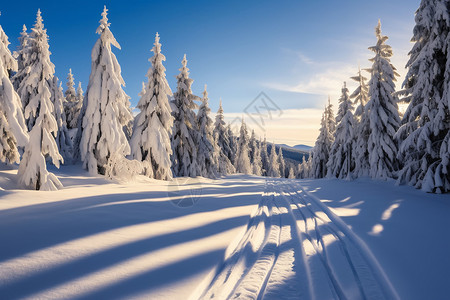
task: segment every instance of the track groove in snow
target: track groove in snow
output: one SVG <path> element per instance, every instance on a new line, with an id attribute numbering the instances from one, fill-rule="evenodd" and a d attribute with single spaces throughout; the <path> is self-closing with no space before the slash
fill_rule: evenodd
<path id="1" fill-rule="evenodd" d="M 348 227 L 342 220 L 317 199 L 305 192 L 298 182 L 290 180 L 268 180 L 256 213 L 252 216 L 245 233 L 236 247 L 220 266 L 218 266 L 210 284 L 195 298 L 204 299 L 364 299 L 395 299 L 399 298 L 368 248 Z"/>

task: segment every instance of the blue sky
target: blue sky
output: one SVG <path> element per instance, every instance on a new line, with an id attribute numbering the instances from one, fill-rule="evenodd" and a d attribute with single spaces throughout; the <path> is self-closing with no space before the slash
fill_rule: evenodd
<path id="1" fill-rule="evenodd" d="M 148 60 L 156 31 L 160 33 L 163 52 L 166 56 L 166 74 L 172 89 L 177 88 L 175 80 L 183 54 L 187 56 L 195 93 L 200 94 L 204 84 L 208 84 L 211 107 L 216 112 L 220 96 L 230 121 L 245 114 L 243 110 L 263 90 L 283 112 L 283 117 L 266 121 L 264 130 L 258 130 L 258 124 L 249 125 L 275 142 L 291 144 L 314 144 L 321 112 L 329 94 L 336 105 L 342 82 L 357 71 L 358 64 L 365 68 L 369 67 L 368 59 L 371 55 L 367 48 L 375 43 L 374 31 L 377 21 L 381 18 L 383 33 L 390 37 L 388 43 L 393 46 L 394 54 L 393 62 L 403 75 L 414 24 L 414 12 L 419 7 L 420 0 L 337 1 L 333 0 L 311 1 L 261 1 L 61 1 L 57 4 L 53 1 L 21 1 L 19 5 L 11 0 L 2 4 L 0 22 L 11 43 L 10 49 L 15 50 L 18 43 L 17 39 L 24 23 L 30 29 L 34 23 L 36 12 L 40 7 L 50 40 L 51 58 L 56 67 L 56 74 L 64 83 L 68 69 L 72 68 L 76 80 L 81 82 L 86 88 L 90 70 L 90 55 L 92 47 L 98 37 L 95 33 L 104 3 L 109 10 L 111 29 L 123 50 L 113 49 L 122 67 L 122 74 L 126 83 L 125 91 L 131 98 L 132 106 L 136 105 L 142 82 L 150 65 Z"/>

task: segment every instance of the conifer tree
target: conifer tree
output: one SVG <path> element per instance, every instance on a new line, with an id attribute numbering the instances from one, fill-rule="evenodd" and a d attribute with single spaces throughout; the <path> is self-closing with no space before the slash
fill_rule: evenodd
<path id="1" fill-rule="evenodd" d="M 55 137 L 58 148 L 60 153 L 64 159 L 64 161 L 69 161 L 72 157 L 72 150 L 73 146 L 68 132 L 66 120 L 66 116 L 64 110 L 64 106 L 65 100 L 62 88 L 61 83 L 55 75 L 50 85 L 51 91 L 51 100 L 53 104 L 54 108 L 54 114 L 58 129 Z"/>
<path id="2" fill-rule="evenodd" d="M 24 120 L 20 98 L 16 92 L 10 79 L 9 74 L 17 70 L 17 63 L 8 48 L 9 44 L 8 38 L 0 25 L 0 124 L 1 135 L 0 138 L 0 159 L 9 163 L 18 162 L 18 157 L 17 146 L 24 147 L 28 141 L 28 132 Z"/>
<path id="3" fill-rule="evenodd" d="M 79 83 L 78 89 L 76 92 L 75 88 L 74 77 L 70 68 L 67 79 L 67 88 L 65 92 L 65 97 L 66 101 L 64 103 L 64 109 L 66 117 L 67 127 L 69 129 L 73 129 L 78 127 L 78 119 L 80 112 L 82 104 L 82 93 L 81 83 Z"/>
<path id="4" fill-rule="evenodd" d="M 283 155 L 282 147 L 279 147 L 278 160 L 278 162 L 280 170 L 280 177 L 285 179 L 288 174 L 286 174 L 286 164 Z"/>
<path id="5" fill-rule="evenodd" d="M 414 44 L 407 64 L 408 72 L 403 84 L 404 90 L 400 93 L 405 96 L 402 100 L 409 105 L 403 117 L 402 124 L 396 136 L 401 142 L 398 157 L 404 166 L 399 173 L 398 182 L 412 185 L 427 192 L 441 193 L 450 191 L 450 125 L 449 117 L 450 98 L 450 61 L 449 56 L 450 42 L 448 38 L 450 31 L 449 1 L 445 0 L 422 0 L 415 18 L 416 23 L 412 40 Z"/>
<path id="6" fill-rule="evenodd" d="M 252 152 L 253 154 L 251 160 L 252 172 L 254 175 L 261 176 L 262 174 L 262 169 L 261 148 L 261 144 L 257 141 L 253 130 L 252 132 L 252 136 L 250 145 L 251 145 Z"/>
<path id="7" fill-rule="evenodd" d="M 226 124 L 224 120 L 223 110 L 222 105 L 222 101 L 220 100 L 219 108 L 216 115 L 213 133 L 216 142 L 217 150 L 216 150 L 218 158 L 218 173 L 223 175 L 235 173 L 235 169 L 233 165 L 230 160 L 231 155 L 233 151 L 230 145 L 230 140 L 229 133 L 226 127 Z"/>
<path id="8" fill-rule="evenodd" d="M 17 66 L 16 74 L 12 78 L 12 82 L 15 90 L 18 90 L 20 84 L 28 71 L 24 69 L 26 68 L 30 61 L 29 42 L 29 36 L 27 32 L 27 27 L 23 24 L 23 29 L 19 38 L 20 44 L 18 50 L 14 52 L 14 55 L 17 59 Z"/>
<path id="9" fill-rule="evenodd" d="M 56 136 L 58 131 L 58 125 L 54 115 L 54 105 L 52 102 L 52 86 L 49 84 L 53 82 L 54 67 L 49 60 L 48 40 L 46 31 L 43 27 L 42 19 L 40 9 L 37 14 L 37 18 L 36 23 L 32 30 L 30 41 L 30 47 L 34 63 L 30 64 L 31 71 L 22 81 L 19 89 L 25 97 L 26 102 L 25 113 L 29 121 L 28 126 L 32 126 L 29 135 L 29 141 L 25 148 L 24 154 L 20 163 L 18 173 L 19 183 L 31 188 L 38 190 L 55 190 L 62 187 L 60 182 L 55 175 L 47 171 L 46 164 L 46 158 L 50 158 L 54 165 L 58 167 L 63 160 L 58 151 L 54 136 Z"/>
<path id="10" fill-rule="evenodd" d="M 398 109 L 398 99 L 395 95 L 395 77 L 398 75 L 390 62 L 390 58 L 392 55 L 392 48 L 384 42 L 389 38 L 381 34 L 381 22 L 379 21 L 375 31 L 377 39 L 377 44 L 369 49 L 375 53 L 375 57 L 371 59 L 373 63 L 371 70 L 371 78 L 369 84 L 369 101 L 367 104 L 367 109 L 370 121 L 370 133 L 368 141 L 368 148 L 370 168 L 370 175 L 372 178 L 383 179 L 392 178 L 398 167 L 396 156 L 397 152 L 397 145 L 394 136 L 399 127 L 400 120 Z"/>
<path id="11" fill-rule="evenodd" d="M 230 148 L 233 150 L 229 153 L 229 157 L 230 161 L 236 169 L 236 161 L 237 155 L 236 155 L 238 151 L 238 146 L 237 139 L 233 132 L 231 128 L 231 124 L 228 124 L 227 128 L 229 140 L 229 142 Z"/>
<path id="12" fill-rule="evenodd" d="M 198 162 L 200 170 L 200 175 L 204 177 L 211 178 L 215 178 L 217 175 L 217 166 L 218 162 L 217 153 L 217 149 L 215 146 L 215 141 L 213 135 L 213 123 L 209 115 L 211 110 L 210 110 L 208 102 L 209 100 L 207 90 L 205 84 L 205 87 L 201 101 L 202 101 L 198 111 L 197 118 L 199 131 L 198 152 Z"/>
<path id="13" fill-rule="evenodd" d="M 201 172 L 198 165 L 197 148 L 199 138 L 198 133 L 199 130 L 194 111 L 197 107 L 193 100 L 198 100 L 198 97 L 192 94 L 191 86 L 193 81 L 189 76 L 189 70 L 187 67 L 186 55 L 184 55 L 182 62 L 182 68 L 179 69 L 180 73 L 177 77 L 177 90 L 172 101 L 174 122 L 171 140 L 173 154 L 172 155 L 172 168 L 175 176 L 181 177 L 185 176 L 192 177 L 199 176 Z"/>
<path id="14" fill-rule="evenodd" d="M 280 176 L 280 169 L 278 161 L 278 156 L 276 152 L 275 145 L 273 142 L 271 146 L 271 151 L 269 159 L 269 164 L 267 172 L 267 176 L 270 177 L 279 178 Z"/>
<path id="15" fill-rule="evenodd" d="M 290 179 L 294 179 L 296 178 L 294 170 L 295 169 L 291 166 L 289 169 L 288 177 L 286 177 Z"/>
<path id="16" fill-rule="evenodd" d="M 261 147 L 261 158 L 262 166 L 261 164 L 262 170 L 262 174 L 263 176 L 267 176 L 267 172 L 269 165 L 269 155 L 267 149 L 267 144 L 266 137 L 264 137 L 264 139 L 262 143 L 260 141 Z"/>
<path id="17" fill-rule="evenodd" d="M 124 156 L 130 154 L 130 148 L 126 137 L 123 128 L 132 118 L 130 111 L 129 97 L 125 93 L 122 88 L 125 84 L 121 74 L 120 66 L 116 58 L 111 49 L 111 45 L 121 49 L 109 28 L 110 24 L 107 17 L 107 10 L 105 5 L 102 15 L 99 26 L 96 31 L 100 36 L 93 48 L 91 58 L 92 56 L 91 72 L 82 110 L 80 114 L 80 119 L 82 123 L 78 130 L 81 137 L 79 141 L 79 149 L 84 168 L 88 170 L 92 174 L 105 174 L 105 169 L 112 154 Z M 122 153 L 115 153 L 118 151 Z"/>
<path id="18" fill-rule="evenodd" d="M 165 73 L 165 68 L 163 64 L 165 57 L 161 52 L 160 36 L 156 33 L 154 45 L 152 49 L 153 57 L 149 59 L 151 66 L 147 73 L 148 83 L 143 85 L 143 89 L 140 100 L 137 106 L 141 112 L 136 116 L 131 142 L 132 157 L 137 160 L 145 162 L 144 167 L 145 175 L 161 180 L 172 180 L 171 161 L 170 156 L 172 152 L 170 137 L 172 133 L 173 119 L 169 99 L 172 94 Z"/>
<path id="19" fill-rule="evenodd" d="M 236 157 L 236 168 L 237 172 L 247 174 L 252 174 L 252 169 L 250 161 L 250 156 L 249 151 L 250 153 L 249 144 L 249 138 L 247 128 L 243 118 L 242 121 L 240 130 L 240 134 L 238 142 L 238 151 Z"/>
<path id="20" fill-rule="evenodd" d="M 340 103 L 338 113 L 336 120 L 337 124 L 335 135 L 335 139 L 331 147 L 329 159 L 327 165 L 327 176 L 342 179 L 351 179 L 352 175 L 351 173 L 354 167 L 353 153 L 352 155 L 354 134 L 353 130 L 354 128 L 354 120 L 352 111 L 353 109 L 352 103 L 349 96 L 349 92 L 344 81 L 344 85 L 342 89 L 342 94 L 339 100 Z"/>
<path id="21" fill-rule="evenodd" d="M 350 97 L 354 101 L 353 104 L 356 105 L 355 115 L 355 123 L 356 123 L 354 147 L 355 168 L 354 173 L 356 177 L 364 176 L 368 176 L 370 167 L 369 160 L 368 145 L 368 141 L 370 133 L 370 126 L 369 113 L 366 106 L 368 99 L 368 88 L 365 82 L 367 80 L 362 74 L 360 68 L 357 76 L 350 78 L 358 83 L 358 86 Z"/>

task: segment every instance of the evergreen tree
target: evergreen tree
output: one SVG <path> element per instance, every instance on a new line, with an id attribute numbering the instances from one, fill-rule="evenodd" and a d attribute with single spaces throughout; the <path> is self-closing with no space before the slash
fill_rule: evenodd
<path id="1" fill-rule="evenodd" d="M 252 168 L 251 166 L 249 152 L 250 152 L 249 145 L 249 138 L 247 128 L 243 118 L 242 121 L 240 130 L 240 134 L 238 142 L 238 151 L 236 157 L 236 168 L 237 172 L 247 174 L 252 174 Z"/>
<path id="2" fill-rule="evenodd" d="M 295 169 L 291 166 L 289 169 L 288 177 L 286 177 L 290 179 L 294 179 L 296 178 L 294 170 Z"/>
<path id="3" fill-rule="evenodd" d="M 74 81 L 74 77 L 70 68 L 67 79 L 67 88 L 65 92 L 65 96 L 64 109 L 66 117 L 67 127 L 69 129 L 73 129 L 78 127 L 78 119 L 80 112 L 82 104 L 82 95 L 81 82 L 79 84 L 77 92 L 74 87 L 75 86 Z"/>
<path id="4" fill-rule="evenodd" d="M 54 114 L 58 129 L 55 137 L 58 148 L 60 153 L 64 159 L 64 161 L 69 161 L 72 157 L 72 142 L 69 135 L 66 123 L 66 116 L 64 110 L 64 104 L 65 100 L 62 89 L 61 84 L 56 76 L 54 76 L 50 85 L 51 91 L 51 100 L 53 104 L 54 108 Z"/>
<path id="5" fill-rule="evenodd" d="M 282 147 L 279 147 L 278 162 L 280 170 L 280 176 L 285 179 L 288 174 L 286 174 L 286 166 L 285 161 L 283 155 Z"/>
<path id="6" fill-rule="evenodd" d="M 23 24 L 23 30 L 19 39 L 20 44 L 18 51 L 15 52 L 14 55 L 17 59 L 17 64 L 18 66 L 15 74 L 12 79 L 12 82 L 15 90 L 18 90 L 19 86 L 23 79 L 26 75 L 28 71 L 24 69 L 26 68 L 30 61 L 29 42 L 29 36 L 27 32 L 27 27 Z"/>
<path id="7" fill-rule="evenodd" d="M 275 145 L 273 142 L 271 146 L 271 151 L 269 159 L 269 164 L 267 172 L 267 176 L 270 177 L 279 178 L 280 176 L 280 169 L 278 161 L 278 156 L 276 152 Z"/>
<path id="8" fill-rule="evenodd" d="M 416 23 L 412 40 L 415 44 L 409 54 L 410 58 L 407 64 L 408 72 L 403 84 L 404 89 L 401 93 L 405 96 L 402 100 L 409 105 L 403 117 L 402 125 L 397 134 L 397 138 L 401 141 L 398 157 L 404 166 L 399 173 L 398 182 L 410 184 L 427 192 L 434 192 L 438 193 L 450 191 L 450 123 L 449 119 L 450 93 L 450 42 L 448 38 L 450 31 L 450 18 L 449 11 L 450 3 L 446 0 L 422 0 L 415 18 Z"/>
<path id="9" fill-rule="evenodd" d="M 175 176 L 181 177 L 186 176 L 193 177 L 201 175 L 200 169 L 198 165 L 197 151 L 199 130 L 194 111 L 197 107 L 193 100 L 198 100 L 198 97 L 192 94 L 191 86 L 193 81 L 189 76 L 189 70 L 186 65 L 187 65 L 186 55 L 184 55 L 182 62 L 182 68 L 179 69 L 180 73 L 177 77 L 177 91 L 174 95 L 172 102 L 174 122 L 173 131 L 171 139 L 172 149 L 173 153 L 172 158 L 172 166 Z"/>
<path id="10" fill-rule="evenodd" d="M 399 127 L 400 120 L 397 103 L 398 99 L 395 95 L 395 77 L 398 75 L 390 62 L 390 58 L 392 55 L 392 48 L 384 42 L 389 38 L 381 34 L 381 22 L 379 21 L 375 30 L 377 39 L 377 44 L 369 49 L 375 53 L 375 57 L 371 59 L 373 63 L 371 70 L 371 78 L 369 84 L 369 101 L 367 104 L 367 109 L 370 121 L 370 133 L 368 141 L 368 148 L 370 168 L 370 176 L 373 178 L 384 179 L 393 177 L 395 171 L 398 167 L 396 156 L 397 152 L 397 147 L 394 136 Z"/>
<path id="11" fill-rule="evenodd" d="M 251 163 L 252 167 L 252 172 L 254 175 L 261 176 L 262 174 L 262 167 L 261 148 L 261 144 L 260 142 L 259 144 L 254 135 L 254 130 L 252 133 L 251 146 L 253 154 Z"/>
<path id="12" fill-rule="evenodd" d="M 213 178 L 217 177 L 217 149 L 215 146 L 215 141 L 213 135 L 213 123 L 209 115 L 211 110 L 210 110 L 208 102 L 209 100 L 205 84 L 205 88 L 203 94 L 202 103 L 199 108 L 197 116 L 199 132 L 198 153 L 198 162 L 200 170 L 200 175 L 204 177 Z"/>
<path id="13" fill-rule="evenodd" d="M 355 168 L 354 173 L 357 177 L 364 176 L 368 176 L 370 167 L 369 161 L 368 142 L 370 131 L 370 126 L 369 113 L 366 106 L 368 99 L 368 88 L 365 82 L 367 80 L 362 74 L 360 68 L 357 76 L 350 78 L 359 83 L 357 88 L 350 97 L 354 101 L 353 104 L 357 107 L 354 114 L 356 123 L 354 147 Z"/>
<path id="14" fill-rule="evenodd" d="M 9 74 L 17 70 L 17 63 L 8 48 L 9 44 L 8 38 L 0 25 L 0 130 L 2 134 L 0 138 L 0 160 L 10 162 L 8 163 L 18 162 L 18 157 L 17 146 L 24 147 L 28 142 L 28 134 L 23 115 L 20 99 L 13 86 L 10 79 Z"/>
<path id="15" fill-rule="evenodd" d="M 141 111 L 136 117 L 132 137 L 130 142 L 133 158 L 139 161 L 147 162 L 144 167 L 147 176 L 162 180 L 172 180 L 171 160 L 170 156 L 172 152 L 170 137 L 172 133 L 173 119 L 169 99 L 172 94 L 165 73 L 165 68 L 163 64 L 165 57 L 161 52 L 161 46 L 158 32 L 155 37 L 154 47 L 152 49 L 153 57 L 149 59 L 151 66 L 147 73 L 148 83 L 143 85 L 143 89 L 140 100 L 137 106 Z"/>
<path id="16" fill-rule="evenodd" d="M 222 101 L 220 100 L 219 108 L 216 115 L 213 133 L 216 142 L 215 143 L 217 147 L 218 165 L 218 173 L 223 175 L 235 173 L 235 169 L 233 165 L 230 160 L 231 155 L 233 151 L 230 145 L 230 140 L 229 133 L 226 127 L 224 120 L 223 110 L 222 105 Z"/>
<path id="17" fill-rule="evenodd" d="M 332 145 L 330 152 L 329 160 L 327 164 L 327 176 L 332 177 L 336 177 L 340 179 L 351 179 L 351 173 L 354 167 L 354 162 L 352 154 L 354 134 L 353 130 L 354 126 L 354 120 L 352 111 L 353 109 L 352 103 L 349 96 L 349 92 L 346 86 L 345 82 L 342 90 L 342 94 L 339 100 L 340 103 L 338 113 L 336 120 L 337 124 L 335 135 L 335 139 Z"/>
<path id="18" fill-rule="evenodd" d="M 82 110 L 80 114 L 80 119 L 82 123 L 78 130 L 81 137 L 79 141 L 79 149 L 83 167 L 87 169 L 92 174 L 105 174 L 105 170 L 109 157 L 119 149 L 121 151 L 120 155 L 124 156 L 130 154 L 130 148 L 126 137 L 123 128 L 132 118 L 129 107 L 129 98 L 125 93 L 122 88 L 125 84 L 121 75 L 121 70 L 118 62 L 111 49 L 111 44 L 120 50 L 120 45 L 118 44 L 109 28 L 110 24 L 107 17 L 107 10 L 105 5 L 100 24 L 96 32 L 101 36 L 95 44 L 92 51 L 92 56 L 91 72 Z"/>
<path id="19" fill-rule="evenodd" d="M 327 164 L 334 139 L 333 133 L 330 132 L 330 123 L 333 118 L 332 126 L 334 127 L 334 117 L 331 106 L 330 102 L 325 108 L 325 110 L 322 116 L 321 125 L 320 131 L 313 150 L 314 154 L 312 161 L 312 178 L 324 178 L 327 174 Z"/>
<path id="20" fill-rule="evenodd" d="M 235 168 L 237 169 L 236 164 L 237 157 L 238 147 L 237 139 L 233 132 L 231 128 L 231 124 L 228 124 L 227 128 L 229 140 L 230 149 L 232 150 L 229 154 L 228 158 Z"/>
<path id="21" fill-rule="evenodd" d="M 262 170 L 262 175 L 264 176 L 268 176 L 267 173 L 267 171 L 269 167 L 269 155 L 267 150 L 267 146 L 266 137 L 264 137 L 264 139 L 262 143 L 260 143 L 261 145 L 261 156 L 262 166 L 261 164 Z"/>
<path id="22" fill-rule="evenodd" d="M 54 190 L 63 187 L 55 175 L 47 171 L 46 164 L 46 157 L 50 158 L 54 165 L 58 167 L 63 160 L 58 151 L 58 147 L 54 137 L 58 132 L 58 124 L 55 118 L 54 105 L 52 102 L 52 85 L 50 85 L 53 81 L 54 67 L 49 58 L 50 55 L 46 31 L 43 27 L 42 19 L 40 9 L 37 14 L 37 19 L 30 38 L 30 48 L 32 51 L 33 62 L 30 66 L 31 70 L 24 79 L 21 84 L 19 89 L 26 100 L 25 115 L 28 116 L 28 126 L 32 126 L 29 135 L 29 142 L 25 147 L 25 151 L 18 170 L 19 183 L 31 188 L 38 190 Z"/>

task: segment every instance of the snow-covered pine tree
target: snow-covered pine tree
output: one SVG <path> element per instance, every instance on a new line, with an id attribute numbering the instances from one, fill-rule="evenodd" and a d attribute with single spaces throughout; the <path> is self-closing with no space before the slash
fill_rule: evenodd
<path id="1" fill-rule="evenodd" d="M 73 153 L 73 147 L 67 127 L 66 117 L 64 109 L 64 105 L 65 99 L 62 88 L 61 83 L 56 76 L 54 76 L 50 85 L 51 90 L 51 100 L 53 104 L 54 108 L 54 114 L 58 129 L 55 137 L 59 152 L 63 157 L 65 162 L 72 159 Z"/>
<path id="2" fill-rule="evenodd" d="M 261 176 L 262 174 L 262 167 L 261 148 L 261 143 L 258 143 L 258 142 L 254 136 L 254 130 L 252 133 L 251 146 L 253 154 L 251 162 L 252 168 L 252 172 L 254 175 Z"/>
<path id="3" fill-rule="evenodd" d="M 304 156 L 303 154 L 301 163 L 298 164 L 296 174 L 296 178 L 301 179 L 306 178 L 308 177 L 306 173 L 306 167 L 307 161 L 306 163 L 305 154 Z M 311 157 L 310 158 L 311 160 Z"/>
<path id="4" fill-rule="evenodd" d="M 342 94 L 339 100 L 340 103 L 336 120 L 337 123 L 335 135 L 335 139 L 331 148 L 330 153 L 329 160 L 327 164 L 327 176 L 332 177 L 336 177 L 340 179 L 352 179 L 352 171 L 354 167 L 354 160 L 352 152 L 353 148 L 354 132 L 353 133 L 354 125 L 354 120 L 352 111 L 353 109 L 352 103 L 349 96 L 349 92 L 344 81 L 344 85 L 342 89 Z"/>
<path id="5" fill-rule="evenodd" d="M 20 84 L 27 73 L 26 67 L 29 63 L 30 59 L 30 54 L 28 45 L 29 41 L 29 36 L 27 32 L 27 27 L 23 24 L 23 29 L 19 38 L 20 46 L 19 44 L 18 50 L 14 52 L 14 56 L 17 60 L 17 65 L 18 65 L 16 73 L 12 78 L 12 82 L 15 90 L 18 90 Z"/>
<path id="6" fill-rule="evenodd" d="M 10 73 L 17 70 L 17 63 L 11 54 L 8 47 L 9 43 L 8 38 L 0 25 L 0 111 L 1 117 L 0 124 L 2 136 L 0 138 L 1 142 L 0 156 L 2 161 L 6 161 L 10 163 L 18 162 L 17 146 L 24 147 L 28 142 L 28 132 L 25 123 L 20 99 L 14 88 L 9 76 Z"/>
<path id="7" fill-rule="evenodd" d="M 78 89 L 76 92 L 75 88 L 74 77 L 70 68 L 67 79 L 67 88 L 65 92 L 65 97 L 66 101 L 64 103 L 64 108 L 66 117 L 67 127 L 69 129 L 73 129 L 78 127 L 78 119 L 80 112 L 82 104 L 82 93 L 81 83 L 79 83 Z"/>
<path id="8" fill-rule="evenodd" d="M 198 152 L 197 156 L 198 160 L 198 164 L 200 169 L 200 175 L 204 177 L 211 178 L 215 178 L 217 175 L 218 154 L 215 145 L 215 141 L 213 135 L 213 122 L 209 116 L 211 110 L 208 103 L 209 101 L 206 84 L 205 87 L 201 101 L 202 101 L 197 114 L 197 119 L 199 131 Z"/>
<path id="9" fill-rule="evenodd" d="M 60 162 L 64 162 L 62 156 L 59 154 L 58 149 L 54 136 L 56 136 L 58 131 L 58 124 L 54 115 L 54 105 L 52 101 L 52 87 L 54 70 L 54 66 L 50 61 L 49 57 L 50 55 L 46 31 L 43 27 L 42 19 L 40 10 L 38 10 L 36 23 L 32 30 L 29 42 L 32 55 L 32 61 L 30 65 L 31 70 L 20 84 L 19 90 L 26 101 L 25 116 L 28 117 L 28 126 L 32 126 L 29 135 L 29 142 L 25 147 L 25 151 L 19 166 L 18 175 L 20 183 L 28 187 L 38 190 L 55 190 L 62 187 L 62 185 L 54 174 L 47 171 L 46 164 L 46 158 L 50 158 L 55 166 L 59 167 Z"/>
<path id="10" fill-rule="evenodd" d="M 215 117 L 215 121 L 213 133 L 216 142 L 217 150 L 216 150 L 218 158 L 218 173 L 223 175 L 235 173 L 235 169 L 229 158 L 233 151 L 230 146 L 230 140 L 228 131 L 226 127 L 226 123 L 224 122 L 224 118 L 222 105 L 222 101 L 220 100 L 219 108 Z"/>
<path id="11" fill-rule="evenodd" d="M 333 134 L 330 133 L 329 129 L 329 125 L 328 106 L 327 106 L 322 116 L 321 122 L 321 126 L 317 140 L 313 149 L 314 155 L 312 159 L 312 178 L 324 178 L 327 174 L 327 162 L 328 162 L 332 144 L 334 140 Z"/>
<path id="12" fill-rule="evenodd" d="M 270 177 L 279 178 L 280 176 L 280 169 L 278 160 L 278 156 L 276 152 L 275 145 L 276 144 L 272 143 L 271 148 L 271 150 L 269 160 L 269 164 L 267 172 L 267 176 Z"/>
<path id="13" fill-rule="evenodd" d="M 132 156 L 136 160 L 144 162 L 144 171 L 147 176 L 162 180 L 172 180 L 171 160 L 170 156 L 172 152 L 170 137 L 172 133 L 173 119 L 169 99 L 172 94 L 165 73 L 165 68 L 163 64 L 165 57 L 161 52 L 160 35 L 156 33 L 154 45 L 151 51 L 155 54 L 149 59 L 151 66 L 147 73 L 148 83 L 143 85 L 143 89 L 140 100 L 137 106 L 141 111 L 136 117 L 132 137 L 130 141 Z"/>
<path id="14" fill-rule="evenodd" d="M 82 120 L 82 126 L 78 126 L 81 137 L 79 147 L 80 154 L 84 169 L 88 169 L 91 174 L 105 174 L 105 168 L 108 162 L 109 157 L 119 149 L 121 149 L 123 156 L 128 155 L 130 150 L 123 128 L 132 118 L 130 111 L 129 97 L 125 93 L 122 88 L 125 84 L 121 74 L 120 66 L 116 58 L 111 49 L 111 44 L 120 50 L 120 45 L 118 44 L 109 28 L 110 24 L 107 17 L 107 10 L 105 5 L 97 32 L 100 36 L 93 48 L 91 56 L 92 60 L 90 77 L 80 117 Z"/>
<path id="15" fill-rule="evenodd" d="M 286 177 L 290 179 L 294 179 L 296 178 L 294 170 L 295 169 L 291 166 L 289 169 L 288 177 Z"/>
<path id="16" fill-rule="evenodd" d="M 400 93 L 405 96 L 402 100 L 409 105 L 403 117 L 402 125 L 395 136 L 401 141 L 398 157 L 403 164 L 403 168 L 399 173 L 398 182 L 412 185 L 427 192 L 434 192 L 438 193 L 450 191 L 450 123 L 449 119 L 450 75 L 450 42 L 448 38 L 450 30 L 449 0 L 422 0 L 415 17 L 416 23 L 412 40 L 415 44 L 409 54 L 410 58 L 407 64 L 408 72 L 403 84 L 404 90 Z"/>
<path id="17" fill-rule="evenodd" d="M 255 132 L 253 129 L 250 136 L 249 145 L 249 153 L 250 161 L 253 162 L 253 158 L 255 150 L 257 146 Z"/>
<path id="18" fill-rule="evenodd" d="M 236 164 L 238 148 L 237 138 L 234 134 L 231 128 L 231 124 L 228 124 L 227 128 L 229 140 L 230 149 L 232 150 L 229 154 L 228 158 L 229 156 L 230 161 L 237 170 L 236 165 Z"/>
<path id="19" fill-rule="evenodd" d="M 179 69 L 180 73 L 177 77 L 177 90 L 172 101 L 172 115 L 174 118 L 173 132 L 171 138 L 172 152 L 172 168 L 175 176 L 181 177 L 185 176 L 192 177 L 201 176 L 197 158 L 199 131 L 194 111 L 197 107 L 193 100 L 199 100 L 198 97 L 192 94 L 191 86 L 193 81 L 189 76 L 189 70 L 186 65 L 187 65 L 186 55 L 184 55 L 182 62 L 182 68 Z"/>
<path id="20" fill-rule="evenodd" d="M 350 97 L 354 101 L 353 104 L 357 106 L 354 114 L 355 120 L 355 135 L 354 148 L 355 168 L 353 173 L 357 177 L 364 176 L 368 176 L 370 167 L 369 161 L 368 142 L 370 131 L 370 125 L 369 114 L 366 105 L 368 101 L 368 88 L 366 84 L 366 79 L 362 74 L 360 68 L 358 71 L 358 75 L 350 78 L 358 83 L 358 86 Z"/>
<path id="21" fill-rule="evenodd" d="M 262 170 L 262 174 L 263 176 L 267 176 L 267 172 L 269 165 L 269 155 L 267 151 L 267 144 L 266 137 L 264 137 L 264 139 L 261 143 L 260 141 L 261 147 L 261 156 L 262 166 L 261 164 Z"/>
<path id="22" fill-rule="evenodd" d="M 250 152 L 249 145 L 249 138 L 247 128 L 243 118 L 242 121 L 240 130 L 240 134 L 238 142 L 238 151 L 236 155 L 236 171 L 240 173 L 248 174 L 252 174 L 252 169 L 250 161 L 250 157 L 249 152 Z"/>
<path id="23" fill-rule="evenodd" d="M 278 162 L 280 170 L 280 174 L 281 178 L 287 178 L 285 177 L 289 174 L 286 174 L 286 165 L 283 154 L 282 148 L 280 145 L 279 149 L 278 158 Z"/>
<path id="24" fill-rule="evenodd" d="M 370 132 L 368 140 L 368 148 L 370 168 L 370 175 L 372 178 L 383 179 L 392 178 L 395 172 L 398 168 L 398 163 L 396 158 L 397 152 L 397 145 L 394 136 L 399 127 L 400 121 L 398 109 L 398 99 L 395 93 L 395 77 L 398 75 L 390 61 L 392 54 L 392 48 L 384 42 L 389 38 L 381 34 L 381 22 L 379 21 L 375 31 L 377 39 L 377 44 L 369 49 L 375 53 L 375 57 L 370 60 L 373 64 L 370 70 L 371 76 L 369 84 L 369 100 L 366 106 L 369 115 L 370 123 Z"/>

